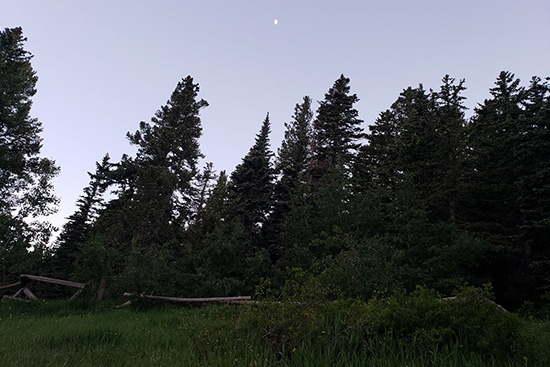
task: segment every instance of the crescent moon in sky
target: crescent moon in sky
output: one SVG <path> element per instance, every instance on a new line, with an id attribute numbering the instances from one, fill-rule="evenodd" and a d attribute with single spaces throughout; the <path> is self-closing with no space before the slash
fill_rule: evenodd
<path id="1" fill-rule="evenodd" d="M 275 18 L 274 21 L 274 25 L 277 25 L 278 23 L 278 19 Z"/>

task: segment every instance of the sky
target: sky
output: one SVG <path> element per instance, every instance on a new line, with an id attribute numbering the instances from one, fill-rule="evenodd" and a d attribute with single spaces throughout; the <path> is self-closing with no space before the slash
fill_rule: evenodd
<path id="1" fill-rule="evenodd" d="M 438 89 L 445 74 L 466 81 L 466 105 L 471 110 L 486 98 L 501 70 L 511 71 L 527 85 L 532 76 L 550 77 L 550 1 L 544 0 L 192 0 L 0 0 L 0 28 L 21 27 L 28 40 L 23 47 L 34 55 L 32 64 L 39 78 L 31 115 L 41 121 L 44 129 L 42 156 L 54 159 L 61 168 L 61 174 L 53 182 L 61 202 L 58 213 L 48 219 L 60 228 L 75 209 L 75 202 L 89 181 L 88 175 L 107 152 L 116 163 L 125 152 L 132 156 L 136 151 L 126 140 L 126 133 L 137 131 L 140 121 L 149 121 L 160 107 L 166 103 L 179 80 L 190 74 L 200 86 L 200 96 L 211 105 L 201 112 L 203 135 L 199 142 L 206 161 L 214 163 L 215 170 L 231 172 L 249 150 L 268 111 L 272 125 L 271 146 L 276 153 L 284 134 L 284 123 L 290 121 L 295 106 L 306 95 L 319 102 L 341 73 L 350 78 L 351 91 L 361 99 L 356 105 L 365 128 L 374 123 L 379 113 L 389 108 L 403 89 L 422 83 L 426 89 Z"/>

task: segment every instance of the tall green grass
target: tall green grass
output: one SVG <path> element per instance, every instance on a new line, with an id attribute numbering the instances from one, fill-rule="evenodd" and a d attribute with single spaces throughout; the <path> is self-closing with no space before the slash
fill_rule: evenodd
<path id="1" fill-rule="evenodd" d="M 250 309 L 231 306 L 186 307 L 143 303 L 126 309 L 118 309 L 109 304 L 83 300 L 20 302 L 5 299 L 0 302 L 0 366 L 18 366 L 212 366 L 406 366 L 511 366 L 549 366 L 550 326 L 549 322 L 524 321 L 521 335 L 531 341 L 526 347 L 526 354 L 515 359 L 477 353 L 458 341 L 442 346 L 419 351 L 407 340 L 393 337 L 389 334 L 361 341 L 358 334 L 342 323 L 329 333 L 321 330 L 319 335 L 306 334 L 291 345 L 281 344 L 281 348 L 273 348 L 266 336 L 266 325 L 252 323 L 248 320 Z"/>

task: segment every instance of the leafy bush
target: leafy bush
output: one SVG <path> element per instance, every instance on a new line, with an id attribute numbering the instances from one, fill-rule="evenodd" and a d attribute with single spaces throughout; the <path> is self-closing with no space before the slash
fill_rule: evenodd
<path id="1" fill-rule="evenodd" d="M 467 353 L 471 352 L 509 357 L 517 355 L 523 348 L 520 335 L 521 320 L 516 315 L 498 312 L 496 304 L 490 302 L 491 294 L 488 288 L 465 287 L 458 290 L 453 299 L 444 299 L 435 291 L 420 287 L 408 294 L 402 290 L 391 294 L 377 293 L 368 303 L 359 300 L 329 301 L 332 290 L 324 287 L 318 278 L 298 272 L 287 283 L 277 297 L 264 288 L 260 293 L 266 298 L 256 304 L 247 305 L 243 307 L 237 332 L 240 337 L 259 335 L 265 346 L 282 355 L 288 355 L 306 345 L 323 350 L 329 349 L 345 353 L 372 353 L 383 343 L 402 343 L 419 354 L 440 348 L 451 348 L 457 345 Z"/>
<path id="2" fill-rule="evenodd" d="M 474 351 L 485 352 L 493 354 L 500 354 L 504 353 L 512 355 L 521 349 L 519 338 L 520 319 L 516 315 L 499 312 L 496 304 L 490 302 L 491 294 L 489 290 L 473 287 L 465 287 L 458 290 L 455 297 L 451 299 L 444 299 L 435 291 L 419 287 L 415 291 L 409 294 L 402 292 L 396 292 L 390 296 L 373 297 L 367 304 L 367 311 L 369 315 L 369 320 L 367 334 L 385 334 L 390 333 L 396 338 L 405 338 L 420 348 L 432 348 L 442 345 L 448 345 L 457 340 Z"/>
<path id="3" fill-rule="evenodd" d="M 264 344 L 278 352 L 284 354 L 290 352 L 312 335 L 322 328 L 323 313 L 327 298 L 328 290 L 320 284 L 317 278 L 295 269 L 293 273 L 293 278 L 287 281 L 280 294 L 276 295 L 270 288 L 270 282 L 265 282 L 257 289 L 257 294 L 262 300 L 255 304 L 247 304 L 242 307 L 242 313 L 238 323 L 238 330 L 245 335 L 255 335 L 259 333 Z"/>

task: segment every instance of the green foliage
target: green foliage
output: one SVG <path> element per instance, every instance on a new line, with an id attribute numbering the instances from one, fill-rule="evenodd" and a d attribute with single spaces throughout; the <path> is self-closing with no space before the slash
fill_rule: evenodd
<path id="1" fill-rule="evenodd" d="M 123 154 L 120 162 L 113 164 L 103 161 L 86 192 L 80 207 L 61 238 L 60 255 L 64 252 L 77 252 L 77 277 L 88 276 L 96 283 L 105 281 L 113 290 L 158 292 L 169 294 L 177 291 L 177 271 L 174 266 L 182 252 L 181 240 L 185 227 L 195 221 L 198 208 L 204 203 L 196 204 L 197 188 L 192 185 L 193 178 L 198 175 L 197 163 L 201 156 L 198 140 L 202 133 L 199 111 L 208 105 L 207 101 L 197 99 L 199 87 L 190 76 L 178 83 L 166 105 L 161 107 L 149 123 L 142 122 L 138 131 L 126 134 L 131 143 L 139 148 L 135 159 Z M 91 211 L 107 188 L 115 188 L 115 197 L 96 210 Z"/>
<path id="2" fill-rule="evenodd" d="M 298 273 L 298 277 L 287 282 L 277 299 L 270 297 L 256 304 L 246 306 L 240 321 L 240 333 L 245 334 L 261 329 L 263 343 L 278 353 L 290 355 L 292 350 L 305 345 L 318 345 L 321 350 L 328 347 L 335 348 L 340 353 L 350 353 L 354 352 L 375 353 L 381 340 L 390 343 L 402 343 L 421 355 L 423 351 L 434 351 L 440 348 L 452 348 L 457 342 L 465 351 L 498 356 L 519 357 L 526 341 L 519 336 L 521 323 L 516 315 L 497 312 L 497 306 L 490 301 L 491 293 L 486 289 L 467 287 L 460 289 L 453 299 L 444 299 L 435 291 L 420 287 L 413 292 L 396 291 L 389 294 L 376 292 L 374 297 L 367 302 L 355 300 L 329 302 L 329 295 L 335 291 L 323 286 L 319 279 Z"/>
<path id="3" fill-rule="evenodd" d="M 355 94 L 349 95 L 351 89 L 349 85 L 350 79 L 341 75 L 325 95 L 324 100 L 319 102 L 319 106 L 316 117 L 313 124 L 313 139 L 312 152 L 313 168 L 312 173 L 314 180 L 319 180 L 324 176 L 325 170 L 334 164 L 342 164 L 349 167 L 353 161 L 357 150 L 360 145 L 358 142 L 363 136 L 363 128 L 360 126 L 363 121 L 358 118 L 358 111 L 352 106 L 360 100 Z"/>
<path id="4" fill-rule="evenodd" d="M 270 282 L 264 282 L 257 290 L 257 294 L 260 298 L 259 303 L 242 306 L 243 313 L 239 320 L 238 331 L 240 335 L 261 332 L 261 339 L 265 345 L 276 353 L 281 353 L 287 356 L 291 354 L 293 349 L 301 345 L 312 336 L 321 333 L 322 325 L 322 318 L 321 313 L 327 300 L 328 292 L 316 278 L 298 269 L 292 269 L 289 278 L 278 295 L 270 290 Z"/>
<path id="5" fill-rule="evenodd" d="M 241 218 L 246 231 L 251 235 L 258 235 L 271 210 L 271 201 L 273 196 L 274 176 L 274 172 L 272 160 L 273 154 L 270 149 L 269 136 L 271 130 L 271 126 L 268 113 L 257 136 L 254 144 L 231 175 L 230 186 L 234 209 L 233 215 Z"/>
<path id="6" fill-rule="evenodd" d="M 427 92 L 422 86 L 405 89 L 388 110 L 382 113 L 371 128 L 368 136 L 369 144 L 362 147 L 359 164 L 356 171 L 363 186 L 358 188 L 374 195 L 383 202 L 390 204 L 401 196 L 406 195 L 407 199 L 406 205 L 413 205 L 427 212 L 432 220 L 441 221 L 449 220 L 454 222 L 456 218 L 456 206 L 463 193 L 463 164 L 466 148 L 464 138 L 466 133 L 462 92 L 465 88 L 463 80 L 456 84 L 454 79 L 446 75 L 439 92 Z"/>
<path id="7" fill-rule="evenodd" d="M 547 346 L 550 335 L 549 323 L 531 319 L 526 322 L 512 316 L 519 324 L 518 346 L 525 346 L 518 355 L 506 357 L 505 349 L 494 354 L 460 338 L 448 343 L 440 341 L 445 321 L 438 307 L 471 317 L 485 326 L 494 324 L 493 311 L 487 312 L 490 322 L 477 315 L 477 300 L 482 301 L 486 292 L 480 289 L 463 290 L 464 299 L 456 300 L 467 304 L 457 307 L 439 299 L 433 291 L 421 289 L 408 296 L 403 293 L 390 296 L 379 295 L 373 303 L 381 309 L 369 309 L 369 303 L 353 301 L 326 303 L 325 293 L 314 279 L 298 271 L 289 283 L 286 296 L 292 303 L 281 298 L 281 303 L 271 303 L 272 316 L 284 316 L 285 330 L 292 326 L 291 319 L 303 324 L 293 335 L 304 337 L 277 344 L 270 338 L 264 338 L 266 326 L 275 324 L 258 322 L 266 315 L 249 307 L 220 306 L 184 307 L 146 301 L 125 309 L 112 308 L 113 304 L 88 300 L 20 302 L 4 299 L 0 301 L 0 351 L 3 366 L 96 366 L 100 365 L 119 366 L 202 366 L 384 366 L 425 366 L 432 365 L 445 367 L 466 366 L 480 367 L 489 365 L 506 367 L 533 366 L 540 367 L 547 366 L 550 359 Z M 315 307 L 305 323 L 303 314 L 293 315 L 290 311 L 299 299 Z M 402 337 L 397 337 L 397 333 L 383 327 L 379 334 L 372 331 L 383 323 L 369 318 L 380 316 L 400 330 Z M 410 321 L 419 324 L 424 331 L 412 332 L 406 324 Z M 302 308 L 294 310 L 300 312 L 309 310 Z M 424 315 L 426 325 L 421 323 Z M 321 296 L 314 295 L 320 290 Z"/>
<path id="8" fill-rule="evenodd" d="M 53 249 L 46 248 L 53 226 L 34 218 L 55 212 L 57 203 L 51 180 L 60 172 L 54 161 L 40 157 L 42 124 L 30 115 L 37 79 L 21 28 L 0 30 L 0 281 L 7 282 L 24 272 L 92 282 L 90 289 L 106 283 L 112 296 L 128 290 L 187 296 L 219 296 L 251 293 L 262 277 L 270 276 L 281 297 L 278 309 L 265 302 L 246 310 L 240 324 L 264 328 L 263 341 L 290 359 L 297 344 L 318 343 L 339 350 L 372 352 L 372 346 L 391 342 L 395 347 L 453 348 L 453 342 L 464 339 L 472 350 L 494 352 L 491 348 L 513 351 L 522 346 L 509 342 L 517 339 L 513 317 L 492 314 L 485 291 L 465 287 L 453 301 L 442 301 L 435 291 L 447 294 L 461 284 L 493 283 L 500 303 L 540 316 L 549 307 L 550 167 L 550 82 L 534 76 L 527 88 L 511 72 L 502 71 L 498 77 L 488 99 L 479 104 L 470 120 L 465 119 L 464 82 L 445 76 L 438 91 L 407 87 L 388 110 L 381 113 L 365 136 L 348 79 L 342 74 L 324 96 L 314 116 L 310 97 L 297 104 L 275 161 L 270 146 L 270 118 L 266 117 L 251 149 L 232 173 L 216 175 L 211 162 L 199 173 L 201 124 L 200 111 L 209 104 L 198 97 L 199 87 L 190 76 L 180 81 L 164 106 L 126 138 L 138 148 L 135 158 L 124 154 L 118 163 L 111 163 L 106 154 L 77 203 L 77 211 L 69 217 Z M 285 268 L 303 268 L 314 276 L 296 273 L 288 280 Z M 363 301 L 328 303 L 328 299 L 350 297 Z M 381 288 L 390 294 L 371 299 Z M 200 355 L 226 351 L 206 348 Z M 268 319 L 257 319 L 262 308 Z M 114 190 L 110 199 L 105 198 L 108 189 Z"/>
<path id="9" fill-rule="evenodd" d="M 226 296 L 243 294 L 249 291 L 253 285 L 247 283 L 244 278 L 244 271 L 247 259 L 246 254 L 246 242 L 243 240 L 244 236 L 244 229 L 241 223 L 237 220 L 230 221 L 217 224 L 212 231 L 205 235 L 201 247 L 197 249 L 196 258 L 197 274 L 201 280 L 195 287 L 199 296 Z"/>
<path id="10" fill-rule="evenodd" d="M 465 118 L 465 82 L 445 76 L 439 89 L 405 88 L 388 110 L 381 113 L 365 136 L 356 108 L 357 96 L 350 93 L 349 79 L 342 75 L 327 92 L 314 117 L 309 96 L 296 106 L 275 160 L 269 144 L 271 121 L 267 115 L 252 147 L 232 173 L 216 175 L 211 162 L 200 173 L 197 167 L 201 154 L 198 141 L 202 131 L 199 113 L 208 103 L 197 99 L 199 89 L 191 77 L 184 78 L 149 123 L 141 122 L 139 130 L 126 136 L 138 150 L 135 157 L 124 156 L 115 165 L 104 161 L 103 174 L 96 173 L 80 200 L 78 211 L 69 218 L 52 261 L 42 268 L 60 276 L 72 273 L 81 280 L 91 280 L 95 286 L 107 282 L 111 294 L 131 290 L 186 296 L 212 296 L 250 294 L 262 277 L 271 277 L 275 290 L 284 286 L 287 268 L 302 268 L 318 275 L 318 282 L 337 287 L 339 296 L 368 300 L 380 289 L 392 292 L 401 289 L 412 293 L 418 284 L 445 294 L 465 283 L 477 285 L 493 282 L 499 302 L 515 310 L 525 301 L 542 310 L 548 303 L 548 209 L 548 118 L 550 93 L 547 81 L 534 77 L 529 88 L 523 88 L 510 72 L 501 72 L 489 99 L 480 104 L 470 121 Z M 3 264 L 17 263 L 39 268 L 26 257 L 26 243 L 49 230 L 33 231 L 20 222 L 7 220 L 0 223 L 0 236 L 12 238 L 13 250 L 2 265 L 11 272 L 17 269 Z M 103 203 L 100 199 L 108 188 L 115 189 L 110 201 Z M 420 338 L 430 338 L 428 330 Z"/>
<path id="11" fill-rule="evenodd" d="M 74 271 L 77 259 L 82 258 L 81 252 L 89 238 L 93 222 L 97 217 L 104 204 L 103 196 L 107 188 L 106 178 L 111 167 L 110 158 L 106 153 L 101 163 L 96 162 L 96 171 L 94 174 L 87 172 L 91 179 L 88 186 L 83 190 L 84 192 L 76 202 L 77 209 L 67 220 L 60 234 L 55 242 L 55 253 L 50 265 L 53 274 L 64 279 L 68 279 L 74 276 Z"/>
<path id="12" fill-rule="evenodd" d="M 473 350 L 486 353 L 497 354 L 501 353 L 513 355 L 520 351 L 521 347 L 518 335 L 520 319 L 512 314 L 499 313 L 496 305 L 490 302 L 491 293 L 484 289 L 469 287 L 463 288 L 457 292 L 454 299 L 443 299 L 435 292 L 418 286 L 417 290 L 408 295 L 404 293 L 397 292 L 388 297 L 375 297 L 368 302 L 368 308 L 371 313 L 369 319 L 374 321 L 370 326 L 374 332 L 391 332 L 394 337 L 407 339 L 421 347 L 432 347 L 443 344 L 447 344 L 457 339 L 466 344 Z"/>
<path id="13" fill-rule="evenodd" d="M 32 55 L 22 47 L 25 41 L 21 28 L 7 28 L 0 31 L 0 280 L 4 281 L 28 267 L 36 266 L 33 261 L 40 258 L 40 248 L 48 243 L 49 237 L 53 229 L 48 223 L 32 220 L 39 216 L 46 216 L 55 212 L 59 201 L 53 191 L 52 179 L 59 174 L 59 169 L 53 160 L 39 157 L 42 146 L 42 139 L 39 134 L 43 131 L 42 125 L 37 119 L 30 116 L 30 112 L 38 78 L 31 65 Z M 29 255 L 28 250 L 33 246 L 38 248 L 37 256 Z"/>
<path id="14" fill-rule="evenodd" d="M 278 151 L 276 166 L 276 170 L 280 176 L 279 180 L 275 183 L 273 199 L 273 209 L 266 224 L 264 239 L 268 241 L 271 255 L 271 260 L 275 263 L 288 253 L 289 247 L 284 245 L 283 235 L 284 227 L 290 216 L 290 212 L 297 209 L 304 204 L 304 199 L 307 195 L 309 174 L 308 170 L 311 157 L 311 122 L 313 115 L 311 108 L 311 97 L 305 96 L 302 103 L 295 106 L 293 120 L 289 123 L 285 123 L 285 137 Z"/>
<path id="15" fill-rule="evenodd" d="M 490 259 L 492 265 L 486 268 L 486 274 L 492 278 L 496 290 L 503 302 L 513 308 L 519 307 L 523 301 L 530 299 L 542 303 L 541 297 L 549 282 L 539 275 L 547 269 L 547 239 L 548 224 L 544 218 L 548 218 L 548 208 L 545 191 L 548 169 L 547 133 L 548 115 L 547 108 L 549 96 L 548 85 L 536 77 L 528 88 L 521 87 L 519 80 L 512 73 L 502 71 L 490 91 L 491 97 L 483 102 L 476 110 L 469 127 L 469 145 L 471 150 L 467 162 L 468 201 L 466 202 L 464 219 L 465 227 L 491 243 Z"/>

